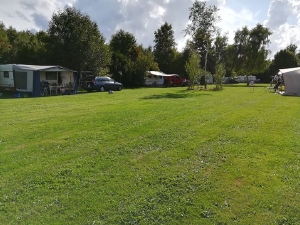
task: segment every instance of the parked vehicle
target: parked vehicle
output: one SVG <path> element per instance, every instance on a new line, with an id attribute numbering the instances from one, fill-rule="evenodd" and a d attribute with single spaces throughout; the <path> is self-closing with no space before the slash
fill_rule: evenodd
<path id="1" fill-rule="evenodd" d="M 170 86 L 188 86 L 189 81 L 187 79 L 183 78 L 180 76 L 176 74 L 170 74 L 169 76 L 165 76 L 164 78 L 165 80 L 165 84 L 168 84 Z"/>
<path id="2" fill-rule="evenodd" d="M 115 90 L 120 91 L 123 89 L 123 85 L 120 83 L 115 81 L 109 77 L 95 77 L 94 81 L 92 82 L 87 83 L 84 89 L 90 92 L 94 90 L 103 92 L 104 91 Z"/>

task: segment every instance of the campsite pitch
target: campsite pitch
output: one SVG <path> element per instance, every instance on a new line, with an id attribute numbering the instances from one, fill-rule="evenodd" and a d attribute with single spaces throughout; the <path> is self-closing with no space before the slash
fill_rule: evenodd
<path id="1" fill-rule="evenodd" d="M 300 98 L 276 95 L 265 91 L 265 86 L 246 87 L 242 85 L 230 85 L 220 92 L 210 91 L 188 91 L 184 88 L 145 88 L 115 92 L 111 95 L 104 93 L 84 93 L 76 95 L 34 98 L 0 99 L 0 128 L 0 221 L 4 224 L 299 224 L 300 218 L 299 154 L 300 106 Z"/>

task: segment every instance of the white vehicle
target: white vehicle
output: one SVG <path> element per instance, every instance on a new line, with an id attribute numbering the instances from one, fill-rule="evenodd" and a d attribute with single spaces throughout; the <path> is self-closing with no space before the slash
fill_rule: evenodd
<path id="1" fill-rule="evenodd" d="M 7 91 L 15 91 L 14 77 L 12 67 L 11 65 L 0 65 L 0 90 Z"/>
<path id="2" fill-rule="evenodd" d="M 64 90 L 72 90 L 73 92 L 77 92 L 77 72 L 60 66 L 45 66 L 35 65 L 13 64 L 7 64 L 5 65 L 0 65 L 0 90 L 7 91 L 28 93 L 32 96 L 37 97 L 43 95 L 44 92 L 42 83 L 47 83 L 49 87 L 48 88 L 50 91 L 47 92 L 51 94 L 51 86 L 53 86 L 53 90 L 58 93 L 57 89 Z"/>

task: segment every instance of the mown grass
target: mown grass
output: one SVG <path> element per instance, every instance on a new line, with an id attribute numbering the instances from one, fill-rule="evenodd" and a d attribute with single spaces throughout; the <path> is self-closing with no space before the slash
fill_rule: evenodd
<path id="1" fill-rule="evenodd" d="M 0 99 L 0 220 L 2 224 L 300 224 L 300 170 L 300 144 L 299 140 L 300 126 L 300 98 L 275 95 L 265 91 L 263 84 L 254 88 L 240 85 L 233 85 L 220 92 L 210 91 L 188 91 L 184 88 L 155 88 L 129 89 L 111 94 L 97 92 L 77 95 L 14 99 Z"/>

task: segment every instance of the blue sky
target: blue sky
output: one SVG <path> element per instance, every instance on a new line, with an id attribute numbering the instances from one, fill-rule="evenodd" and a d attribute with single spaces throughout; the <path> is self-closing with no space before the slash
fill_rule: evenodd
<path id="1" fill-rule="evenodd" d="M 91 19 L 97 22 L 100 30 L 108 42 L 113 33 L 120 29 L 130 32 L 136 37 L 138 43 L 147 46 L 153 46 L 154 32 L 165 22 L 172 24 L 178 49 L 181 50 L 184 46 L 187 39 L 182 32 L 185 28 L 188 22 L 189 6 L 190 8 L 195 0 L 0 0 L 0 20 L 4 23 L 6 27 L 11 26 L 19 30 L 30 30 L 35 31 L 47 29 L 49 21 L 53 13 L 64 8 L 67 5 L 71 5 L 85 13 L 90 15 Z M 300 0 L 208 0 L 207 3 L 217 5 L 220 9 L 219 13 L 222 19 L 219 25 L 224 33 L 227 33 L 230 41 L 232 43 L 235 31 L 245 26 L 252 28 L 259 22 L 272 30 L 271 43 L 269 47 L 272 52 L 269 57 L 271 58 L 276 52 L 292 43 L 298 45 L 300 51 Z"/>

